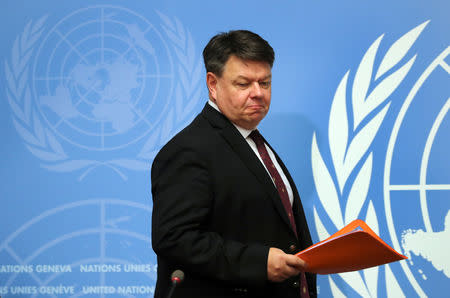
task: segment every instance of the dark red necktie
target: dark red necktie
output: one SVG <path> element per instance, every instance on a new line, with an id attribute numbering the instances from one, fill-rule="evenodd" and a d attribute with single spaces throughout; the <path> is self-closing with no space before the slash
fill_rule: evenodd
<path id="1" fill-rule="evenodd" d="M 292 213 L 292 209 L 286 187 L 281 177 L 269 155 L 267 150 L 264 144 L 264 140 L 258 130 L 253 130 L 249 136 L 255 143 L 260 156 L 264 163 L 272 178 L 274 182 L 280 197 L 285 210 L 287 214 L 292 228 L 298 239 L 298 236 L 295 221 Z M 309 292 L 307 288 L 307 283 L 305 275 L 303 271 L 300 275 L 301 283 L 301 298 L 309 298 Z"/>

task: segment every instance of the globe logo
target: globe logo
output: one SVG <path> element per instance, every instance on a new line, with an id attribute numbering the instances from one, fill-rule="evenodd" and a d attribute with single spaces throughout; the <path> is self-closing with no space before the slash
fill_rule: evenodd
<path id="1" fill-rule="evenodd" d="M 149 163 L 164 144 L 193 118 L 202 97 L 202 60 L 189 30 L 175 17 L 170 17 L 158 12 L 152 15 L 157 25 L 150 23 L 148 19 L 126 8 L 111 6 L 94 6 L 77 10 L 61 19 L 52 28 L 46 29 L 48 17 L 44 16 L 39 19 L 30 21 L 12 45 L 10 59 L 5 61 L 6 94 L 13 116 L 13 124 L 30 152 L 41 161 L 41 166 L 51 171 L 62 172 L 80 171 L 79 180 L 83 179 L 97 167 L 106 167 L 126 180 L 128 175 L 123 170 L 145 171 L 149 169 Z"/>
<path id="2" fill-rule="evenodd" d="M 389 142 L 386 158 L 384 178 L 384 195 L 387 224 L 394 248 L 409 256 L 409 261 L 400 263 L 412 286 L 419 296 L 438 297 L 449 291 L 450 265 L 448 254 L 450 243 L 450 202 L 448 198 L 450 194 L 450 174 L 448 170 L 450 163 L 449 147 L 450 125 L 449 111 L 450 107 L 449 89 L 442 86 L 449 86 L 450 65 L 446 62 L 450 54 L 449 46 L 430 64 L 413 87 L 403 105 L 395 122 Z M 404 212 L 406 204 L 408 210 L 417 210 L 406 216 Z"/>
<path id="3" fill-rule="evenodd" d="M 65 17 L 54 26 L 43 39 L 37 52 L 32 74 L 33 80 L 32 90 L 41 116 L 49 127 L 60 137 L 72 144 L 85 149 L 103 151 L 121 148 L 140 139 L 156 126 L 167 113 L 173 98 L 173 63 L 168 46 L 161 32 L 145 18 L 127 9 L 107 6 L 81 9 Z"/>
<path id="4" fill-rule="evenodd" d="M 102 297 L 106 294 L 115 294 L 112 296 L 129 296 L 152 297 L 156 280 L 156 257 L 151 251 L 150 230 L 144 231 L 136 227 L 150 227 L 151 207 L 142 204 L 110 198 L 92 198 L 59 206 L 46 211 L 28 221 L 0 243 L 0 253 L 3 262 L 0 266 L 1 287 L 6 297 L 13 296 L 24 297 L 64 297 L 68 296 L 73 297 L 85 296 Z M 83 213 L 83 220 L 79 219 Z"/>
<path id="5" fill-rule="evenodd" d="M 318 208 L 314 207 L 314 219 L 319 239 L 326 239 L 335 231 L 340 229 L 356 218 L 363 219 L 378 235 L 380 231 L 380 218 L 374 203 L 379 203 L 372 195 L 369 190 L 379 176 L 374 167 L 374 157 L 378 153 L 372 144 L 381 127 L 391 105 L 392 94 L 403 82 L 416 60 L 416 55 L 411 57 L 411 48 L 429 22 L 425 21 L 404 34 L 392 44 L 385 53 L 380 48 L 384 34 L 380 35 L 370 46 L 362 58 L 351 80 L 352 70 L 348 70 L 342 78 L 336 90 L 331 107 L 328 126 L 328 143 L 321 145 L 316 134 L 313 135 L 311 150 L 311 161 L 314 181 L 318 197 Z M 404 297 L 403 284 L 399 284 L 398 274 L 391 269 L 397 264 L 387 264 L 382 267 L 369 268 L 356 272 L 347 272 L 328 276 L 328 280 L 333 297 L 345 297 L 347 291 L 342 285 L 351 287 L 360 297 L 377 297 L 385 291 L 389 297 Z M 323 156 L 328 150 L 331 158 L 327 160 Z M 400 215 L 404 215 L 404 206 L 400 206 Z M 378 63 L 376 56 L 381 56 Z M 380 281 L 380 277 L 384 279 L 384 283 Z M 403 171 L 398 177 L 403 177 Z M 414 119 L 416 124 L 421 122 Z M 408 159 L 407 164 L 411 164 Z"/>

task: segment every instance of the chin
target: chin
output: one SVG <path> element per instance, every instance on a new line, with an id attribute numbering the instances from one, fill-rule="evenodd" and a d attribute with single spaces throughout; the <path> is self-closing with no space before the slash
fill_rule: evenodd
<path id="1" fill-rule="evenodd" d="M 247 122 L 249 127 L 252 129 L 256 127 L 257 127 L 264 117 L 257 117 L 259 118 L 254 118 Z"/>

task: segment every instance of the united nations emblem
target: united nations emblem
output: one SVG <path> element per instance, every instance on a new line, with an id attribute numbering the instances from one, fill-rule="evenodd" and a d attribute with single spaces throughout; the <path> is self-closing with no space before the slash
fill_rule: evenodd
<path id="1" fill-rule="evenodd" d="M 448 88 L 422 87 L 433 73 L 436 82 L 448 85 L 449 64 L 444 60 L 450 55 L 450 48 L 446 48 L 425 71 L 411 90 L 400 111 L 394 126 L 387 150 L 384 178 L 384 199 L 387 223 L 392 242 L 395 249 L 409 256 L 409 261 L 401 262 L 401 267 L 418 296 L 435 296 L 432 287 L 427 286 L 428 275 L 432 274 L 436 283 L 449 285 L 450 267 L 447 255 L 450 227 L 448 196 L 450 178 L 448 174 L 448 137 L 450 100 L 448 96 Z M 329 117 L 328 140 L 331 163 L 326 163 L 323 154 L 327 150 L 321 149 L 315 133 L 312 142 L 312 164 L 313 176 L 320 203 L 314 207 L 315 224 L 320 239 L 324 239 L 356 218 L 363 218 L 378 234 L 379 226 L 379 216 L 368 193 L 371 183 L 374 153 L 371 145 L 383 121 L 390 106 L 389 98 L 405 78 L 415 61 L 415 55 L 403 64 L 402 62 L 428 22 L 424 22 L 404 35 L 392 45 L 381 60 L 380 66 L 376 67 L 375 59 L 383 34 L 372 44 L 363 57 L 354 77 L 350 97 L 347 93 L 350 71 L 345 74 L 336 91 Z M 357 272 L 352 272 L 327 277 L 334 297 L 345 297 L 336 281 L 343 282 L 363 297 L 378 297 L 378 282 L 381 271 L 378 266 Z M 390 264 L 383 269 L 387 297 L 405 297 L 404 291 L 398 281 L 398 273 L 394 274 Z M 404 216 L 405 204 L 410 209 L 416 207 L 420 216 Z M 423 118 L 424 110 L 435 114 L 431 117 Z M 412 101 L 416 97 L 416 106 L 411 108 Z M 426 89 L 434 91 L 425 96 Z M 431 218 L 439 219 L 433 225 Z M 320 210 L 324 210 L 326 215 L 320 214 Z M 437 90 L 442 90 L 442 94 L 437 94 Z M 442 288 L 437 291 L 442 294 Z M 407 129 L 412 126 L 413 131 Z"/>
<path id="2" fill-rule="evenodd" d="M 42 166 L 50 170 L 64 172 L 82 170 L 81 179 L 97 166 L 107 166 L 126 179 L 126 175 L 123 170 L 147 170 L 158 148 L 189 120 L 200 98 L 200 85 L 201 59 L 195 55 L 195 45 L 189 32 L 176 18 L 172 19 L 160 13 L 155 14 L 158 20 L 158 26 L 151 23 L 144 17 L 126 8 L 109 6 L 97 6 L 80 9 L 63 18 L 47 31 L 46 27 L 47 17 L 28 23 L 23 32 L 16 40 L 12 49 L 11 60 L 5 63 L 5 72 L 8 83 L 8 99 L 14 115 L 14 125 L 31 153 L 41 160 Z"/>

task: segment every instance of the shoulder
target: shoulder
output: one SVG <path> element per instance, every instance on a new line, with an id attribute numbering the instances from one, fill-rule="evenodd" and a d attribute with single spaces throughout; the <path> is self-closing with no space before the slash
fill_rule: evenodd
<path id="1" fill-rule="evenodd" d="M 174 136 L 160 149 L 155 158 L 152 165 L 152 169 L 160 167 L 169 162 L 177 160 L 186 161 L 194 159 L 200 159 L 208 153 L 209 144 L 218 138 L 218 133 L 200 113 L 191 123 Z"/>
<path id="2" fill-rule="evenodd" d="M 219 154 L 228 147 L 226 135 L 240 134 L 229 120 L 207 104 L 191 123 L 179 132 L 162 147 L 156 156 L 153 162 L 152 169 L 158 166 L 158 168 L 165 168 L 166 163 L 178 162 L 184 163 L 197 160 L 204 165 L 216 159 Z"/>
<path id="3" fill-rule="evenodd" d="M 178 148 L 181 149 L 192 149 L 197 148 L 199 149 L 203 147 L 207 144 L 207 140 L 214 136 L 216 133 L 212 127 L 204 117 L 200 113 L 191 123 L 180 131 L 167 142 L 159 151 L 158 155 L 168 151 L 174 150 Z"/>

